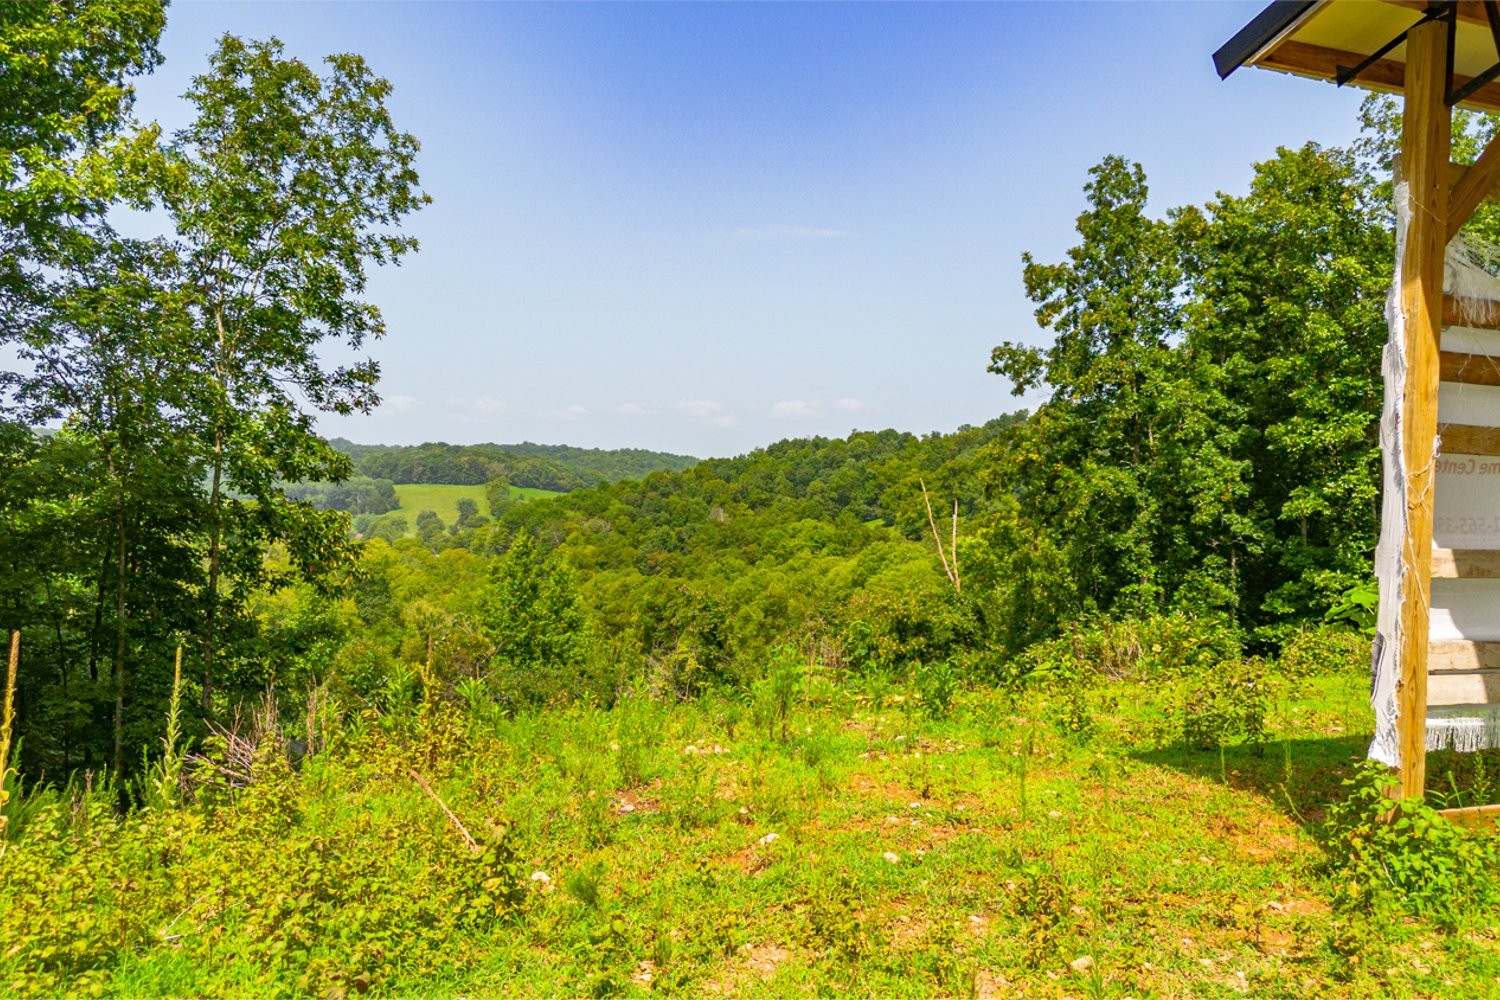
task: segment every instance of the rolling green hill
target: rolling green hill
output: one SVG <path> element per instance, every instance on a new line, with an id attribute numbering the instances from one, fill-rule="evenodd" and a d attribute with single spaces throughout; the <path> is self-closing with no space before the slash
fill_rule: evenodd
<path id="1" fill-rule="evenodd" d="M 696 464 L 697 458 L 638 449 L 593 449 L 525 443 L 510 445 L 484 444 L 459 446 L 435 441 L 416 446 L 364 445 L 335 437 L 329 443 L 351 457 L 360 474 L 401 484 L 425 484 L 478 485 L 502 475 L 514 485 L 563 492 L 611 482 L 640 479 L 655 471 L 680 471 Z"/>
<path id="2" fill-rule="evenodd" d="M 402 484 L 395 487 L 397 497 L 400 502 L 399 513 L 407 518 L 409 523 L 414 523 L 416 515 L 425 510 L 431 510 L 438 514 L 446 524 L 452 524 L 456 518 L 458 501 L 465 498 L 473 499 L 478 505 L 480 514 L 488 516 L 484 485 Z M 538 499 L 562 495 L 558 492 L 532 488 L 511 486 L 511 496 L 518 499 Z"/>

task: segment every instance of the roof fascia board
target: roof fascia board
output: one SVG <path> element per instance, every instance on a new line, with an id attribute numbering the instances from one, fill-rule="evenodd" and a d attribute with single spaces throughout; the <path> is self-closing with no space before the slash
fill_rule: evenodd
<path id="1" fill-rule="evenodd" d="M 1257 59 L 1269 49 L 1278 43 L 1328 0 L 1274 0 L 1259 13 L 1216 52 L 1213 57 L 1216 69 L 1221 78 L 1226 78 L 1236 69 Z"/>

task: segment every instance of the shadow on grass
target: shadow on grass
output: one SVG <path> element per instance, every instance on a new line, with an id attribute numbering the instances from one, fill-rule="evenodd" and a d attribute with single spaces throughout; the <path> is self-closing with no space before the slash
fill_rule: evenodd
<path id="1" fill-rule="evenodd" d="M 1354 764 L 1365 758 L 1371 737 L 1366 733 L 1333 737 L 1272 739 L 1259 748 L 1253 744 L 1227 747 L 1222 751 L 1207 751 L 1178 746 L 1131 753 L 1133 759 L 1264 796 L 1274 806 L 1309 830 L 1323 819 L 1327 805 L 1344 797 L 1342 782 L 1352 774 Z M 1427 801 L 1436 808 L 1500 803 L 1500 748 L 1476 752 L 1430 751 L 1427 756 Z"/>
<path id="2" fill-rule="evenodd" d="M 1366 733 L 1328 737 L 1273 739 L 1262 745 L 1236 745 L 1217 750 L 1199 750 L 1181 746 L 1134 752 L 1130 756 L 1143 763 L 1165 768 L 1262 796 L 1273 806 L 1308 829 L 1322 821 L 1327 805 L 1343 797 L 1342 782 L 1352 774 L 1354 764 L 1365 757 L 1370 738 Z"/>

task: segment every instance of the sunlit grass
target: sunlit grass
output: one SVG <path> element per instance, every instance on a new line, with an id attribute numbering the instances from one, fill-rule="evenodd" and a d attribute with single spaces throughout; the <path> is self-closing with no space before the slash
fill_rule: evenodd
<path id="1" fill-rule="evenodd" d="M 459 499 L 473 499 L 478 506 L 479 514 L 489 516 L 484 485 L 410 484 L 399 484 L 394 487 L 401 506 L 399 512 L 408 519 L 409 524 L 414 524 L 416 515 L 425 510 L 431 510 L 438 514 L 445 524 L 450 525 L 457 519 Z M 511 496 L 518 499 L 538 499 L 561 495 L 555 492 L 526 487 L 511 486 L 510 490 Z"/>
<path id="2" fill-rule="evenodd" d="M 95 974 L 113 992 L 150 995 L 371 990 L 388 994 L 786 996 L 834 992 L 886 996 L 1260 996 L 1481 995 L 1495 988 L 1500 970 L 1493 919 L 1450 934 L 1398 915 L 1352 964 L 1332 948 L 1340 929 L 1315 832 L 1318 820 L 1369 737 L 1365 682 L 1350 674 L 1283 685 L 1265 745 L 1185 750 L 1165 726 L 1154 688 L 1124 683 L 1090 692 L 1091 734 L 1069 731 L 1055 693 L 960 692 L 947 719 L 926 719 L 911 691 L 888 683 L 839 691 L 819 706 L 795 703 L 783 738 L 754 723 L 753 705 L 719 697 L 676 706 L 628 696 L 613 710 L 577 707 L 478 723 L 444 737 L 369 721 L 287 781 L 291 826 L 256 825 L 243 795 L 230 814 L 187 814 L 166 851 L 178 860 L 119 873 L 100 857 L 122 857 L 163 836 L 160 819 L 140 818 L 75 840 L 55 864 L 69 868 L 73 895 L 45 905 L 139 929 L 103 943 Z M 456 829 L 405 774 L 416 767 L 471 832 L 506 823 L 525 902 L 511 914 L 422 938 L 423 928 L 478 889 L 441 873 L 466 862 Z M 271 876 L 223 863 L 236 856 L 314 874 L 329 864 L 365 889 L 327 882 L 335 898 L 309 905 L 258 884 Z M 317 931 L 288 951 L 254 929 L 254 907 L 320 905 Z M 0 983 L 77 991 L 68 977 L 25 979 L 40 943 L 0 947 Z M 2 887 L 17 913 L 43 912 L 35 882 Z M 16 853 L 58 852 L 59 842 L 21 842 Z"/>

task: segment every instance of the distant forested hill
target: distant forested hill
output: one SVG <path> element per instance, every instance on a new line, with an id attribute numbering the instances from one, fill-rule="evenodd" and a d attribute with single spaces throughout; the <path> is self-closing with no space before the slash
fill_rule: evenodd
<path id="1" fill-rule="evenodd" d="M 600 484 L 643 478 L 653 472 L 687 470 L 699 461 L 694 457 L 636 449 L 592 449 L 563 445 L 541 445 L 536 443 L 459 445 L 436 442 L 413 446 L 361 445 L 337 437 L 329 443 L 350 457 L 361 475 L 400 484 L 484 484 L 501 477 L 514 486 L 565 492 Z"/>

